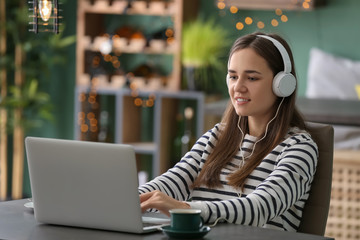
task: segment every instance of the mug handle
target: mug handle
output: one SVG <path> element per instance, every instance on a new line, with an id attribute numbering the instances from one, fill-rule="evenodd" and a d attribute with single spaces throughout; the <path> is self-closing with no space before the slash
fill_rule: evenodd
<path id="1" fill-rule="evenodd" d="M 201 220 L 199 225 L 199 229 L 201 229 L 204 225 L 204 221 L 202 217 L 200 217 L 200 221 Z"/>

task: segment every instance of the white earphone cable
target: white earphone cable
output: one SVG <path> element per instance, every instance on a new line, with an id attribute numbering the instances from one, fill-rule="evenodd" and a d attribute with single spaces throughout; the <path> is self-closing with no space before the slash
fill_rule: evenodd
<path id="1" fill-rule="evenodd" d="M 285 98 L 286 97 L 283 97 L 278 107 L 274 117 L 267 123 L 264 136 L 260 139 L 255 142 L 251 153 L 250 155 L 246 157 L 247 158 L 251 157 L 254 152 L 255 147 L 257 143 L 264 139 L 267 135 L 268 128 L 270 123 L 277 117 L 279 110 Z M 241 164 L 239 164 L 239 168 L 243 167 L 243 166 L 245 163 L 245 157 L 244 157 L 242 149 L 242 143 L 244 139 L 244 133 L 240 126 L 241 115 L 240 114 L 239 119 L 237 125 L 238 128 L 242 134 L 242 137 L 240 143 L 240 149 L 242 160 Z M 223 217 L 218 217 L 213 224 L 207 226 L 211 227 L 215 227 L 220 220 L 225 220 L 223 221 L 229 222 L 228 220 Z M 241 196 L 241 191 L 240 191 L 238 192 L 237 192 L 239 199 Z"/>
<path id="2" fill-rule="evenodd" d="M 255 148 L 257 143 L 263 140 L 267 135 L 269 125 L 277 116 L 280 108 L 285 98 L 283 97 L 277 109 L 275 116 L 267 123 L 264 136 L 260 139 L 255 142 L 253 147 L 252 150 L 251 154 L 245 158 L 243 155 L 242 145 L 244 137 L 244 134 L 240 126 L 239 125 L 241 117 L 242 116 L 239 116 L 238 125 L 237 125 L 239 130 L 240 130 L 242 134 L 242 138 L 240 144 L 240 149 L 243 162 L 241 168 L 244 164 L 244 160 L 247 158 L 250 158 L 254 152 Z M 239 166 L 240 168 L 240 165 Z"/>
<path id="3" fill-rule="evenodd" d="M 253 154 L 257 143 L 263 140 L 267 135 L 269 125 L 277 116 L 280 108 L 285 98 L 283 97 L 278 107 L 274 117 L 267 123 L 264 136 L 260 139 L 255 142 L 253 146 L 252 150 L 249 156 L 245 157 L 242 149 L 242 145 L 244 138 L 244 133 L 239 124 L 240 122 L 241 116 L 239 116 L 239 118 L 237 126 L 241 133 L 242 133 L 242 137 L 240 142 L 240 146 L 241 162 L 239 165 L 239 169 L 243 167 L 245 163 L 245 159 L 248 158 L 250 158 Z M 241 196 L 241 190 L 237 193 L 240 198 Z"/>

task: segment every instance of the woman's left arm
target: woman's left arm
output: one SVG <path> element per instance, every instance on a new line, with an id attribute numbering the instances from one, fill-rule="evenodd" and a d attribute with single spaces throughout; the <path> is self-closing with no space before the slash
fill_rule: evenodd
<path id="1" fill-rule="evenodd" d="M 240 224 L 258 226 L 262 226 L 272 219 L 282 214 L 286 211 L 298 201 L 303 199 L 309 192 L 317 164 L 317 158 L 318 152 L 316 144 L 311 140 L 296 143 L 287 147 L 281 154 L 275 168 L 263 182 L 251 193 L 244 197 L 221 201 L 202 201 L 189 203 L 192 208 L 197 208 L 202 210 L 202 215 L 205 221 L 210 222 L 214 222 L 220 218 L 224 219 L 229 222 Z"/>

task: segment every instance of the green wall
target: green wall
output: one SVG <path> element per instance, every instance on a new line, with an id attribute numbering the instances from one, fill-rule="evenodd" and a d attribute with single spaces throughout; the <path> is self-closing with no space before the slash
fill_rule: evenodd
<path id="1" fill-rule="evenodd" d="M 74 111 L 74 94 L 75 80 L 76 58 L 76 44 L 72 44 L 66 51 L 67 59 L 66 65 L 62 66 L 55 70 L 51 80 L 53 84 L 50 85 L 50 93 L 55 105 L 55 118 L 56 120 L 55 125 L 51 133 L 54 137 L 60 138 L 73 139 Z M 76 25 L 77 1 L 68 0 L 63 5 L 63 12 L 65 29 L 63 33 L 65 36 L 76 35 Z"/>
<path id="2" fill-rule="evenodd" d="M 224 16 L 220 16 L 220 11 L 212 4 L 213 0 L 201 0 L 200 14 L 209 17 L 215 16 L 218 22 L 231 31 L 233 35 L 234 40 L 239 36 L 259 30 L 254 23 L 250 25 L 246 25 L 244 29 L 240 31 L 235 28 L 235 23 L 239 21 L 243 22 L 246 16 L 252 17 L 256 21 L 262 20 L 265 24 L 265 28 L 260 30 L 266 32 L 275 32 L 281 34 L 289 43 L 293 51 L 299 83 L 299 88 L 298 95 L 304 96 L 306 88 L 307 70 L 309 58 L 309 51 L 311 47 L 317 47 L 327 52 L 356 60 L 360 60 L 360 0 L 327 0 L 327 5 L 311 11 L 286 11 L 282 12 L 288 17 L 288 22 L 284 23 L 279 20 L 279 18 L 274 11 L 259 11 L 241 10 L 237 14 L 232 14 L 227 10 Z M 270 23 L 273 18 L 278 19 L 279 23 L 279 27 L 272 27 Z"/>

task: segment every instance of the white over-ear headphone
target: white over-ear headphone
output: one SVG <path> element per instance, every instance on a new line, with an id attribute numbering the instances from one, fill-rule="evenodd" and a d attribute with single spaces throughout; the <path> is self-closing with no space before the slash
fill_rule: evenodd
<path id="1" fill-rule="evenodd" d="M 295 76 L 291 73 L 292 67 L 292 65 L 288 53 L 283 45 L 277 40 L 269 36 L 263 35 L 258 35 L 256 36 L 261 37 L 270 40 L 278 50 L 280 53 L 282 57 L 284 64 L 284 71 L 281 71 L 275 75 L 272 86 L 274 94 L 280 97 L 287 97 L 291 95 L 294 91 L 296 87 L 296 80 Z"/>
<path id="2" fill-rule="evenodd" d="M 281 72 L 277 73 L 273 79 L 272 89 L 273 89 L 274 94 L 280 97 L 287 97 L 291 95 L 294 91 L 296 87 L 296 80 L 295 76 L 291 73 L 292 66 L 289 55 L 288 54 L 284 46 L 277 40 L 271 37 L 264 35 L 258 35 L 256 36 L 261 37 L 270 40 L 278 50 L 280 53 L 282 57 L 284 64 L 284 71 L 279 71 Z M 227 73 L 226 79 L 227 85 L 229 81 L 229 76 Z"/>

